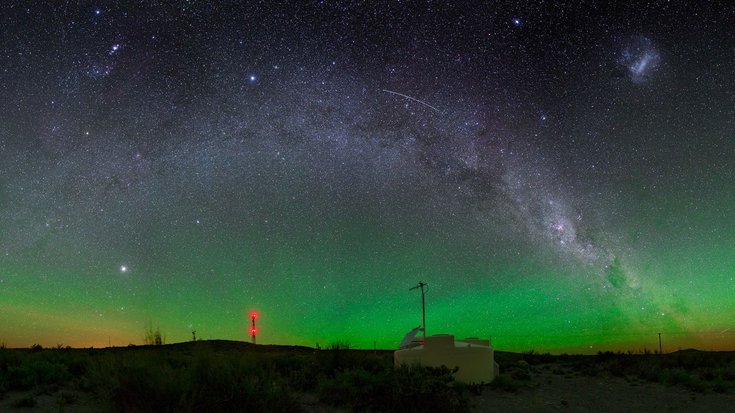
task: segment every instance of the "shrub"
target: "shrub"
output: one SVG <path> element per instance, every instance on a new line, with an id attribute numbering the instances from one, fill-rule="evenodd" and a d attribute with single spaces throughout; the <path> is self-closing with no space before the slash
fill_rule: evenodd
<path id="1" fill-rule="evenodd" d="M 556 356 L 554 356 L 549 353 L 537 353 L 533 350 L 531 350 L 523 354 L 523 358 L 528 364 L 533 365 L 552 363 L 556 360 Z"/>
<path id="2" fill-rule="evenodd" d="M 490 383 L 489 387 L 492 388 L 509 392 L 516 392 L 527 386 L 523 383 L 507 375 L 499 375 Z"/>
<path id="3" fill-rule="evenodd" d="M 161 345 L 165 344 L 165 336 L 163 336 L 158 327 L 154 330 L 150 321 L 145 328 L 145 333 L 144 340 L 145 344 L 150 345 Z"/>
<path id="4" fill-rule="evenodd" d="M 721 393 L 725 393 L 727 392 L 729 387 L 727 382 L 721 378 L 717 377 L 719 378 L 714 379 L 712 383 L 712 389 L 714 392 Z"/>
<path id="5" fill-rule="evenodd" d="M 396 406 L 393 410 L 389 410 L 387 405 L 380 406 L 384 411 L 438 411 L 455 412 L 466 411 L 468 404 L 465 386 L 453 381 L 452 375 L 453 371 L 445 367 L 438 368 L 426 367 L 410 367 L 403 366 L 399 369 L 391 370 L 392 380 L 391 379 L 392 399 L 389 404 Z"/>
<path id="6" fill-rule="evenodd" d="M 12 406 L 18 408 L 30 408 L 35 407 L 37 403 L 35 398 L 31 395 L 27 395 L 15 400 L 12 404 Z"/>
<path id="7" fill-rule="evenodd" d="M 10 388 L 16 390 L 27 390 L 39 385 L 59 385 L 64 384 L 72 378 L 65 365 L 44 360 L 26 360 L 26 362 L 16 366 L 9 368 L 8 373 Z"/>
<path id="8" fill-rule="evenodd" d="M 347 407 L 353 411 L 401 412 L 410 411 L 431 411 L 454 412 L 466 410 L 468 405 L 466 387 L 453 381 L 452 371 L 445 367 L 437 368 L 415 366 L 409 367 L 403 366 L 397 369 L 390 368 L 379 372 L 368 371 L 361 368 L 350 369 L 339 372 L 334 378 L 323 376 L 319 378 L 317 393 L 322 402 L 337 406 Z"/>
<path id="9" fill-rule="evenodd" d="M 294 411 L 297 406 L 294 400 L 287 392 L 284 382 L 275 372 L 270 362 L 257 364 L 237 353 L 231 354 L 215 353 L 205 349 L 200 349 L 191 354 L 167 353 L 168 357 L 160 357 L 160 352 L 152 350 L 130 355 L 124 359 L 102 358 L 89 368 L 85 382 L 86 386 L 118 411 L 153 412 L 197 412 Z"/>
<path id="10" fill-rule="evenodd" d="M 695 391 L 699 392 L 703 392 L 706 388 L 705 384 L 700 380 L 687 371 L 681 368 L 677 368 L 672 370 L 669 379 L 669 384 L 679 384 L 683 385 L 689 389 Z"/>
<path id="11" fill-rule="evenodd" d="M 317 383 L 316 376 L 320 374 L 319 370 L 314 362 L 313 358 L 310 359 L 301 355 L 285 355 L 280 357 L 276 357 L 271 361 L 272 367 L 279 376 L 285 379 L 289 386 L 294 389 L 300 391 L 314 391 Z"/>

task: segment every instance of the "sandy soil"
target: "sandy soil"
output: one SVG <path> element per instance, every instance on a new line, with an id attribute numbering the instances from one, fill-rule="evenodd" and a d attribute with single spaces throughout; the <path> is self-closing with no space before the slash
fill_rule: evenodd
<path id="1" fill-rule="evenodd" d="M 473 413 L 488 412 L 607 412 L 612 413 L 621 412 L 718 412 L 735 411 L 735 394 L 695 393 L 684 388 L 645 382 L 634 379 L 628 380 L 615 377 L 594 377 L 582 376 L 572 373 L 561 375 L 552 373 L 554 367 L 540 368 L 532 374 L 533 388 L 511 393 L 495 389 L 485 388 L 481 395 L 472 398 Z"/>

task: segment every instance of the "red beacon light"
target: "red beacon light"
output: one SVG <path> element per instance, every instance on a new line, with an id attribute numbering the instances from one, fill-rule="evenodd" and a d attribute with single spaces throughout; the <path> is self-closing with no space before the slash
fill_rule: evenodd
<path id="1" fill-rule="evenodd" d="M 256 344 L 256 332 L 257 334 L 256 325 L 256 321 L 258 314 L 254 311 L 253 310 L 250 314 L 251 322 L 251 326 L 250 330 L 251 338 L 253 344 Z"/>

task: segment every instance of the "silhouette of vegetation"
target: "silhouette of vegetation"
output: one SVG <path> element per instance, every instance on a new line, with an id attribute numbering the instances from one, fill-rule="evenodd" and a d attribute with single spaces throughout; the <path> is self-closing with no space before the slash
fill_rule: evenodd
<path id="1" fill-rule="evenodd" d="M 32 408 L 36 406 L 37 402 L 34 396 L 32 395 L 26 395 L 13 402 L 12 406 L 18 408 Z"/>
<path id="2" fill-rule="evenodd" d="M 147 345 L 161 345 L 165 344 L 165 336 L 162 335 L 158 327 L 154 330 L 150 321 L 145 328 L 145 332 L 144 343 Z"/>
<path id="3" fill-rule="evenodd" d="M 29 349 L 0 349 L 0 395 L 13 391 L 29 391 L 31 395 L 55 392 L 60 409 L 77 403 L 73 392 L 91 393 L 105 410 L 124 412 L 177 412 L 304 411 L 305 403 L 317 408 L 329 405 L 352 411 L 394 412 L 468 411 L 470 396 L 482 391 L 481 386 L 467 386 L 453 381 L 450 369 L 413 367 L 393 368 L 392 351 L 355 350 L 342 343 L 320 350 L 302 347 L 258 346 L 240 342 L 198 340 L 179 344 L 98 349 L 39 348 Z M 660 355 L 648 354 L 604 353 L 588 356 L 496 352 L 496 360 L 501 366 L 501 375 L 488 387 L 497 391 L 522 392 L 532 387 L 534 375 L 544 369 L 565 377 L 573 375 L 613 376 L 679 386 L 698 392 L 732 392 L 735 387 L 735 353 L 685 352 Z"/>
<path id="4" fill-rule="evenodd" d="M 331 405 L 347 407 L 352 411 L 371 411 L 390 412 L 423 411 L 459 412 L 468 410 L 468 401 L 466 387 L 453 381 L 451 370 L 445 367 L 440 368 L 404 367 L 397 369 L 391 368 L 372 372 L 359 368 L 341 370 L 333 377 L 324 377 L 318 382 L 317 393 L 321 400 Z"/>
<path id="5" fill-rule="evenodd" d="M 344 342 L 319 351 L 302 347 L 256 346 L 247 343 L 200 340 L 181 344 L 100 349 L 45 349 L 33 352 L 28 349 L 0 350 L 0 387 L 15 391 L 52 386 L 57 389 L 72 389 L 93 394 L 106 409 L 113 411 L 157 412 L 174 411 L 178 412 L 303 411 L 301 398 L 308 393 L 320 404 L 344 407 L 352 411 L 410 412 L 415 411 L 466 411 L 468 404 L 467 387 L 454 382 L 448 369 L 407 368 L 393 369 L 391 351 L 353 350 Z M 73 397 L 62 398 L 58 395 L 60 405 L 67 406 L 75 402 Z"/>
<path id="6" fill-rule="evenodd" d="M 644 348 L 639 354 L 618 352 L 601 352 L 594 356 L 575 356 L 566 363 L 569 368 L 583 374 L 592 376 L 606 374 L 628 379 L 633 378 L 638 378 L 646 381 L 671 385 L 680 385 L 696 392 L 727 392 L 735 388 L 735 352 L 704 352 L 693 350 L 688 350 L 665 354 L 655 354 Z"/>
<path id="7" fill-rule="evenodd" d="M 576 375 L 621 377 L 629 381 L 640 380 L 674 386 L 682 386 L 694 392 L 710 392 L 729 393 L 735 390 L 735 352 L 707 352 L 688 350 L 665 354 L 656 354 L 645 348 L 636 353 L 632 352 L 601 352 L 596 355 L 556 355 L 536 353 L 532 350 L 525 353 L 517 353 L 495 352 L 495 359 L 501 366 L 501 375 L 492 383 L 491 387 L 509 391 L 518 391 L 531 385 L 530 376 L 542 368 L 550 370 L 553 374 L 568 377 Z"/>

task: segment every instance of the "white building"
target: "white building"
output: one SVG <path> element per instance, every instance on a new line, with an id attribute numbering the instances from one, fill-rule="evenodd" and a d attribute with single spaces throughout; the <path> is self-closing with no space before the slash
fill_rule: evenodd
<path id="1" fill-rule="evenodd" d="M 394 353 L 394 365 L 397 367 L 401 365 L 420 365 L 434 367 L 445 366 L 451 369 L 457 367 L 458 371 L 454 375 L 455 380 L 466 383 L 491 383 L 499 372 L 499 366 L 494 361 L 494 351 L 489 341 L 476 338 L 467 338 L 463 340 L 455 340 L 454 336 L 446 334 L 433 335 L 421 340 L 415 337 L 420 328 L 416 328 L 407 334 L 400 346 Z"/>

